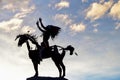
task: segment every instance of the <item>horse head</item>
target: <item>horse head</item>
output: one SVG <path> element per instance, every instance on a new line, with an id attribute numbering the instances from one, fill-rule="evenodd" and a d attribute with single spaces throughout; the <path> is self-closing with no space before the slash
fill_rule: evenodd
<path id="1" fill-rule="evenodd" d="M 15 40 L 19 39 L 18 44 L 18 46 L 22 46 L 23 44 L 29 40 L 34 44 L 38 44 L 36 39 L 37 39 L 36 35 L 26 34 L 19 34 L 21 35 L 17 35 Z"/>
<path id="2" fill-rule="evenodd" d="M 22 46 L 29 38 L 28 39 L 28 34 L 19 34 L 21 35 L 17 35 L 15 40 L 19 39 L 18 44 L 18 46 Z"/>

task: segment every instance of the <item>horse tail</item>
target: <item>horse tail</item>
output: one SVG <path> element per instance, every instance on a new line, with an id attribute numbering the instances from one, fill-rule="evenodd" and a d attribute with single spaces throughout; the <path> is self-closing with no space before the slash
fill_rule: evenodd
<path id="1" fill-rule="evenodd" d="M 73 47 L 70 45 L 68 45 L 65 49 L 65 50 L 69 50 L 70 51 L 70 55 L 72 55 L 74 51 L 74 47 Z"/>

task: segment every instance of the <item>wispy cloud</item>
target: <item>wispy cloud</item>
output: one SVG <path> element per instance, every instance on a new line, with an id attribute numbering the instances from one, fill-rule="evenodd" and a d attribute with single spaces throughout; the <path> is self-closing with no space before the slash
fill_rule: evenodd
<path id="1" fill-rule="evenodd" d="M 55 4 L 55 8 L 57 8 L 59 10 L 63 8 L 69 8 L 70 4 L 69 2 L 65 0 L 61 0 L 59 3 Z"/>
<path id="2" fill-rule="evenodd" d="M 97 23 L 92 26 L 94 27 L 98 27 L 99 25 L 99 23 Z"/>
<path id="3" fill-rule="evenodd" d="M 5 3 L 2 7 L 3 10 L 8 10 L 13 12 L 17 12 L 15 16 L 13 17 L 18 18 L 22 18 L 26 16 L 27 14 L 32 12 L 35 8 L 35 6 L 33 5 L 29 5 L 30 0 L 22 0 L 20 1 L 13 0 L 9 1 L 6 1 L 6 3 L 4 2 Z"/>
<path id="4" fill-rule="evenodd" d="M 95 28 L 94 27 L 93 32 L 97 33 L 95 32 L 98 32 L 98 30 L 99 29 Z"/>
<path id="5" fill-rule="evenodd" d="M 110 1 L 102 3 L 95 3 L 97 2 L 92 3 L 90 7 L 87 9 L 86 10 L 86 18 L 92 20 L 92 21 L 96 20 L 100 18 L 109 10 L 113 3 L 113 1 L 111 0 Z"/>
<path id="6" fill-rule="evenodd" d="M 103 3 L 105 2 L 105 0 L 101 0 L 98 2 Z"/>
<path id="7" fill-rule="evenodd" d="M 120 8 L 119 10 L 120 6 L 120 0 L 118 2 L 113 5 L 111 9 L 109 15 L 110 13 L 110 17 L 111 16 L 115 19 L 120 19 Z"/>
<path id="8" fill-rule="evenodd" d="M 116 30 L 120 29 L 120 23 L 116 23 L 116 25 L 115 30 Z"/>
<path id="9" fill-rule="evenodd" d="M 86 27 L 85 24 L 81 23 L 77 24 L 72 24 L 70 27 L 72 31 L 76 32 L 80 32 L 85 31 Z"/>
<path id="10" fill-rule="evenodd" d="M 113 38 L 111 37 L 110 39 L 110 34 L 107 34 L 105 37 L 105 34 L 102 33 L 103 36 L 104 35 L 104 37 L 102 36 L 100 38 L 100 35 L 85 37 L 86 38 L 82 40 L 82 38 L 78 38 L 76 39 L 80 40 L 81 44 L 79 45 L 80 53 L 77 53 L 81 55 L 75 58 L 71 61 L 68 60 L 69 66 L 72 66 L 72 71 L 69 71 L 69 73 L 74 75 L 76 72 L 76 75 L 80 76 L 81 75 L 81 77 L 79 77 L 79 79 L 82 78 L 82 74 L 83 76 L 88 75 L 90 75 L 98 77 L 98 76 L 101 77 L 108 77 L 118 75 L 120 74 L 120 68 L 119 70 L 120 65 L 118 60 L 120 57 L 119 50 L 117 50 L 118 46 L 114 44 L 117 43 L 119 44 L 119 40 L 114 40 L 116 41 L 110 40 Z M 71 69 L 71 67 L 68 67 L 68 69 Z M 96 79 L 90 79 L 93 80 L 98 80 Z M 120 39 L 116 37 L 118 36 L 114 37 L 118 39 Z M 79 43 L 77 42 L 76 42 L 77 44 Z M 112 47 L 110 46 L 111 44 L 112 46 Z M 85 80 L 87 79 L 82 79 Z M 106 42 L 107 40 L 107 44 Z M 79 62 L 76 62 L 77 61 Z M 113 62 L 115 63 L 112 63 Z"/>
<path id="11" fill-rule="evenodd" d="M 14 0 L 2 0 L 2 5 L 3 3 L 2 9 L 4 9 L 14 11 L 18 10 L 18 11 L 24 8 L 26 9 L 28 7 L 30 0 L 20 0 L 22 1 Z"/>
<path id="12" fill-rule="evenodd" d="M 95 24 L 93 24 L 94 29 L 93 30 L 94 33 L 98 32 L 98 28 L 97 27 L 101 24 L 97 23 Z"/>
<path id="13" fill-rule="evenodd" d="M 20 28 L 21 25 L 23 21 L 22 19 L 12 18 L 14 19 L 7 20 L 9 21 L 4 21 L 0 22 L 0 29 L 5 30 L 7 32 L 13 31 L 19 28 Z"/>
<path id="14" fill-rule="evenodd" d="M 0 29 L 5 30 L 7 32 L 13 31 L 21 27 L 22 24 L 24 20 L 23 17 L 24 19 L 27 15 L 28 14 L 33 12 L 35 8 L 35 6 L 34 5 L 30 5 L 30 0 L 23 0 L 19 1 L 19 0 L 18 1 L 14 0 L 3 0 L 2 3 L 3 4 L 1 9 L 5 11 L 6 10 L 11 11 L 13 14 L 13 16 L 11 16 L 11 19 L 5 21 L 1 21 L 0 24 Z"/>
<path id="15" fill-rule="evenodd" d="M 21 30 L 22 33 L 28 33 L 26 32 L 30 31 L 30 33 L 34 33 L 36 30 L 33 28 L 29 26 L 24 26 Z"/>
<path id="16" fill-rule="evenodd" d="M 72 18 L 71 20 L 68 14 L 56 14 L 54 18 L 56 20 L 66 25 L 70 25 L 72 22 Z"/>
<path id="17" fill-rule="evenodd" d="M 2 9 L 5 9 L 15 11 L 14 5 L 11 3 L 8 4 L 3 6 Z"/>
<path id="18" fill-rule="evenodd" d="M 26 8 L 22 8 L 19 14 L 18 12 L 14 17 L 17 18 L 23 18 L 27 16 L 27 14 L 31 13 L 31 11 L 32 13 L 35 8 L 35 6 L 33 6 Z"/>
<path id="19" fill-rule="evenodd" d="M 88 2 L 88 0 L 82 0 L 83 3 Z"/>

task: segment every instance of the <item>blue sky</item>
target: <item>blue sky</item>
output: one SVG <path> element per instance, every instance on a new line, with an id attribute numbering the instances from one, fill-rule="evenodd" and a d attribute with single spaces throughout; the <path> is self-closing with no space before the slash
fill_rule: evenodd
<path id="1" fill-rule="evenodd" d="M 27 52 L 26 45 L 23 45 L 22 48 L 17 47 L 17 42 L 14 41 L 16 35 L 20 34 L 25 33 L 29 30 L 31 34 L 41 35 L 41 32 L 37 29 L 36 25 L 36 21 L 41 17 L 43 20 L 44 25 L 48 25 L 50 24 L 58 26 L 62 28 L 62 30 L 58 37 L 54 40 L 55 41 L 50 40 L 50 45 L 57 44 L 65 47 L 70 44 L 74 46 L 79 56 L 76 57 L 75 55 L 71 56 L 68 54 L 66 54 L 64 61 L 65 64 L 67 69 L 66 76 L 69 80 L 120 80 L 120 63 L 119 65 L 120 57 L 120 8 L 119 10 L 120 4 L 120 0 L 45 0 L 47 1 L 41 0 L 0 0 L 0 77 L 1 75 L 0 79 L 8 80 L 6 79 L 15 80 L 24 80 L 28 77 L 32 76 L 34 73 L 33 67 L 31 62 L 27 54 Z M 39 75 L 42 76 L 58 76 L 58 72 L 57 69 L 51 59 L 47 59 L 43 61 L 39 67 Z M 41 36 L 37 39 L 41 42 Z"/>

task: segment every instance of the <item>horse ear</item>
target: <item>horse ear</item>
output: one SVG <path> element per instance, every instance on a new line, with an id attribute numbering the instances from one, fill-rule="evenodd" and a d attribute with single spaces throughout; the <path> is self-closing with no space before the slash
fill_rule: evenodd
<path id="1" fill-rule="evenodd" d="M 19 35 L 17 35 L 15 39 L 15 41 L 21 36 Z"/>

